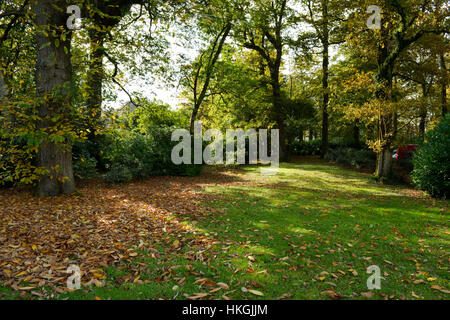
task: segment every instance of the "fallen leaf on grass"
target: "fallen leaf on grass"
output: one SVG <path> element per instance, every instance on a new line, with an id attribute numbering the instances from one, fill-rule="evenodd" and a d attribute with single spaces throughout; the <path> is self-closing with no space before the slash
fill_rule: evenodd
<path id="1" fill-rule="evenodd" d="M 28 287 L 18 287 L 18 290 L 25 291 L 31 290 L 37 288 L 35 287 L 30 286 Z"/>
<path id="2" fill-rule="evenodd" d="M 261 292 L 257 290 L 249 289 L 248 288 L 248 292 L 249 292 L 255 295 L 259 296 L 263 296 L 265 295 Z"/>
<path id="3" fill-rule="evenodd" d="M 192 296 L 187 296 L 187 299 L 190 300 L 198 300 L 206 297 L 209 296 L 209 293 L 194 293 L 194 295 Z"/>
<path id="4" fill-rule="evenodd" d="M 339 299 L 343 297 L 341 294 L 337 293 L 333 290 L 328 290 L 321 292 L 321 295 L 326 295 L 333 299 Z"/>
<path id="5" fill-rule="evenodd" d="M 374 296 L 373 292 L 369 291 L 367 292 L 361 292 L 360 295 L 367 298 L 372 298 Z"/>
<path id="6" fill-rule="evenodd" d="M 284 294 L 277 298 L 277 300 L 287 299 L 288 298 L 292 296 L 290 293 L 285 293 L 287 294 Z"/>
<path id="7" fill-rule="evenodd" d="M 438 285 L 435 285 L 431 286 L 432 289 L 437 290 L 444 293 L 449 294 L 450 294 L 450 291 L 445 289 Z"/>
<path id="8" fill-rule="evenodd" d="M 220 282 L 218 282 L 217 285 L 222 288 L 228 290 L 229 288 L 229 287 L 226 283 Z"/>

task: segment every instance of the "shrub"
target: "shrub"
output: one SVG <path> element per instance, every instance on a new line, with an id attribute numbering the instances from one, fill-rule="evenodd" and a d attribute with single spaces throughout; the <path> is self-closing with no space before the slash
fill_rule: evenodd
<path id="1" fill-rule="evenodd" d="M 108 172 L 103 176 L 105 180 L 106 181 L 110 183 L 125 183 L 131 181 L 133 178 L 133 174 L 130 169 L 123 165 L 116 165 L 112 166 L 109 172 Z"/>
<path id="2" fill-rule="evenodd" d="M 413 182 L 416 187 L 429 193 L 431 196 L 441 198 L 449 198 L 450 194 L 450 114 L 447 114 L 434 130 L 430 131 L 427 135 L 426 143 L 419 148 L 413 158 L 413 163 L 414 169 L 412 173 L 412 178 Z"/>
<path id="3" fill-rule="evenodd" d="M 74 143 L 72 151 L 73 159 L 73 169 L 75 177 L 81 179 L 90 179 L 96 176 L 97 172 L 97 160 L 91 155 L 90 151 L 93 143 L 88 140 L 81 140 Z"/>
<path id="4" fill-rule="evenodd" d="M 97 160 L 89 155 L 90 154 L 87 154 L 83 155 L 78 158 L 74 158 L 73 167 L 75 177 L 79 178 L 80 179 L 90 179 L 96 176 L 97 172 Z"/>
<path id="5" fill-rule="evenodd" d="M 182 176 L 193 176 L 198 175 L 201 171 L 201 165 L 174 165 L 171 159 L 172 148 L 178 143 L 170 141 L 173 128 L 165 127 L 153 127 L 148 129 L 146 133 L 130 132 L 126 131 L 116 132 L 111 132 L 108 138 L 109 144 L 103 148 L 101 156 L 107 171 L 104 177 L 107 181 L 121 183 L 126 182 L 134 178 L 145 178 L 151 176 L 163 175 Z"/>
<path id="6" fill-rule="evenodd" d="M 291 143 L 291 150 L 292 154 L 299 156 L 311 156 L 320 155 L 321 145 L 321 140 L 316 140 L 312 141 L 295 141 Z"/>
<path id="7" fill-rule="evenodd" d="M 352 148 L 339 148 L 335 149 L 330 149 L 325 159 L 329 161 L 335 162 L 338 164 L 349 166 L 356 169 L 367 168 L 373 169 L 375 165 L 376 155 L 373 151 L 363 149 L 363 150 Z"/>

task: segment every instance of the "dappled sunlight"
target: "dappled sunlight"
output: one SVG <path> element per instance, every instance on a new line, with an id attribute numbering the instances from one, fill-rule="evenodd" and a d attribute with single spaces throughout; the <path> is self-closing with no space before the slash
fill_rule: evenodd
<path id="1" fill-rule="evenodd" d="M 97 271 L 114 266 L 120 270 L 120 282 L 136 286 L 166 286 L 169 293 L 173 285 L 194 274 L 194 283 L 186 283 L 186 291 L 198 292 L 203 283 L 211 283 L 212 278 L 229 284 L 239 291 L 243 286 L 270 292 L 272 287 L 282 288 L 296 297 L 302 297 L 318 290 L 326 290 L 332 282 L 343 292 L 351 294 L 368 265 L 380 264 L 389 269 L 389 279 L 409 279 L 424 272 L 444 283 L 446 271 L 442 264 L 450 241 L 448 222 L 448 202 L 409 197 L 393 188 L 387 189 L 369 180 L 367 176 L 324 165 L 282 165 L 279 176 L 261 177 L 256 167 L 247 167 L 242 171 L 211 167 L 200 177 L 193 178 L 157 177 L 131 183 L 120 187 L 103 184 L 84 186 L 77 195 L 46 199 L 38 199 L 25 192 L 13 193 L 6 191 L 0 192 L 2 204 L 0 219 L 2 223 L 0 251 L 5 285 L 18 288 L 24 285 L 24 281 L 36 279 L 30 286 L 39 287 L 44 286 L 64 291 L 65 269 L 69 261 L 75 262 L 84 270 L 98 270 L 83 274 L 83 282 L 102 280 L 110 271 Z M 140 278 L 129 275 L 142 273 L 149 268 L 153 270 Z M 47 273 L 49 263 L 52 267 L 52 277 Z M 96 194 L 89 192 L 94 186 Z M 32 260 L 41 262 L 24 263 Z"/>
<path id="2" fill-rule="evenodd" d="M 195 192 L 201 188 L 193 183 L 194 179 L 171 178 L 153 178 L 146 181 L 134 182 L 122 187 L 113 186 L 102 184 L 85 186 L 75 195 L 44 199 L 36 198 L 26 192 L 16 193 L 12 190 L 1 191 L 0 221 L 3 227 L 0 231 L 0 266 L 6 279 L 5 285 L 18 289 L 23 281 L 33 280 L 32 288 L 45 286 L 64 291 L 59 285 L 64 284 L 66 279 L 65 272 L 69 262 L 75 263 L 83 270 L 94 270 L 119 263 L 130 262 L 132 258 L 140 257 L 140 252 L 150 249 L 158 243 L 176 250 L 183 245 L 183 241 L 189 241 L 189 245 L 199 251 L 207 249 L 214 242 L 214 238 L 205 236 L 201 230 L 196 229 L 194 224 L 187 223 L 179 216 L 206 211 L 206 209 L 194 204 L 209 195 Z M 235 175 L 227 175 L 224 179 L 214 181 L 229 183 L 235 179 Z M 82 281 L 96 280 L 93 274 L 85 273 Z M 209 179 L 198 178 L 194 183 L 207 184 Z M 46 272 L 49 261 L 51 261 L 52 277 Z M 25 262 L 31 260 L 39 261 L 32 264 Z M 97 192 L 90 192 L 93 187 Z M 211 179 L 218 178 L 214 174 Z"/>
<path id="3" fill-rule="evenodd" d="M 310 234 L 315 232 L 312 230 L 307 229 L 299 227 L 291 227 L 289 228 L 288 229 L 289 233 L 290 232 L 302 234 Z"/>
<path id="4" fill-rule="evenodd" d="M 295 188 L 302 187 L 318 191 L 328 190 L 328 192 L 333 191 L 386 196 L 398 196 L 397 189 L 387 186 L 381 186 L 374 182 L 369 181 L 363 174 L 347 171 L 343 171 L 336 167 L 328 165 L 317 165 L 287 164 L 288 168 L 284 167 L 280 168 L 278 175 L 271 177 L 262 177 L 259 181 L 256 176 L 255 181 L 259 183 L 272 183 L 276 181 L 277 184 L 283 185 L 294 186 Z M 254 172 L 254 167 L 249 171 Z"/>

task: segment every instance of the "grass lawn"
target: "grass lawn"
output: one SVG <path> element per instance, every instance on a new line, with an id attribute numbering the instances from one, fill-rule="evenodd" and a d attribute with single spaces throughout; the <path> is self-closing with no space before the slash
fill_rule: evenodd
<path id="1" fill-rule="evenodd" d="M 449 254 L 450 233 L 448 201 L 433 200 L 421 193 L 404 187 L 382 186 L 373 181 L 369 175 L 351 171 L 317 161 L 312 163 L 282 164 L 278 175 L 269 177 L 260 175 L 257 167 L 247 167 L 242 170 L 233 171 L 229 183 L 206 183 L 188 190 L 183 189 L 184 194 L 207 194 L 189 210 L 178 210 L 176 204 L 167 209 L 171 218 L 189 231 L 182 233 L 167 231 L 162 240 L 153 242 L 151 237 L 144 240 L 150 244 L 136 248 L 137 255 L 131 259 L 102 268 L 101 274 L 93 284 L 74 292 L 56 292 L 40 288 L 14 290 L 5 285 L 7 277 L 1 277 L 0 299 L 22 298 L 117 299 L 331 299 L 450 299 Z M 365 270 L 372 265 L 378 265 L 382 274 L 381 290 L 369 291 L 366 284 L 369 275 Z M 198 178 L 185 178 L 190 184 Z M 25 280 L 20 287 L 29 285 Z M 169 185 L 172 178 L 165 178 Z"/>

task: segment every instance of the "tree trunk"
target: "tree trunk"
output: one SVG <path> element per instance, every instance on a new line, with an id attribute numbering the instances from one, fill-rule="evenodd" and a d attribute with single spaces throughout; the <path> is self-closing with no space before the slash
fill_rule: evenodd
<path id="1" fill-rule="evenodd" d="M 5 100 L 8 94 L 8 91 L 4 80 L 3 71 L 4 70 L 0 69 L 0 102 L 1 104 L 3 100 Z"/>
<path id="2" fill-rule="evenodd" d="M 378 87 L 376 93 L 379 105 L 379 111 L 377 127 L 379 148 L 377 158 L 376 177 L 379 179 L 391 177 L 392 169 L 392 146 L 391 146 L 395 136 L 395 113 L 388 110 L 384 110 L 385 106 L 392 102 L 393 74 L 395 59 L 391 59 L 395 52 L 401 51 L 400 44 L 396 43 L 392 44 L 388 37 L 388 30 L 382 25 L 381 32 L 384 40 L 382 45 L 379 45 L 378 50 L 378 68 L 376 76 L 376 79 Z"/>
<path id="3" fill-rule="evenodd" d="M 324 158 L 328 152 L 329 146 L 329 117 L 328 113 L 329 95 L 328 89 L 329 69 L 329 41 L 328 18 L 328 0 L 322 0 L 322 17 L 323 21 L 322 36 L 323 56 L 322 67 L 323 68 L 322 81 L 323 98 L 322 107 L 322 139 L 321 154 L 321 158 Z"/>
<path id="4" fill-rule="evenodd" d="M 419 132 L 419 135 L 422 142 L 424 141 L 425 137 L 426 124 L 427 112 L 427 107 L 425 103 L 428 103 L 427 100 L 428 97 L 426 85 L 424 84 L 423 83 L 422 88 L 423 92 L 424 104 L 421 105 L 420 112 Z"/>
<path id="5" fill-rule="evenodd" d="M 442 73 L 442 80 L 441 95 L 442 113 L 443 117 L 448 113 L 447 100 L 447 92 L 448 76 L 447 71 L 445 58 L 444 54 L 440 54 L 440 65 Z"/>
<path id="6" fill-rule="evenodd" d="M 194 124 L 197 118 L 198 112 L 203 102 L 206 97 L 213 72 L 216 64 L 221 54 L 223 47 L 228 36 L 231 30 L 232 26 L 231 22 L 227 21 L 227 22 L 220 32 L 215 38 L 211 46 L 211 52 L 207 64 L 206 68 L 206 72 L 203 87 L 197 99 L 197 91 L 199 80 L 201 68 L 202 59 L 200 57 L 199 68 L 195 77 L 194 92 L 194 108 L 192 112 L 191 119 L 190 129 L 192 134 L 194 133 Z"/>
<path id="7" fill-rule="evenodd" d="M 90 57 L 87 84 L 87 94 L 88 92 L 87 104 L 89 112 L 89 117 L 91 120 L 90 126 L 91 136 L 98 128 L 98 126 L 101 115 L 101 109 L 103 97 L 102 94 L 102 87 L 104 76 L 104 69 L 103 65 L 104 51 L 103 45 L 104 41 L 104 33 L 94 29 L 89 30 L 90 42 Z"/>
<path id="8" fill-rule="evenodd" d="M 190 133 L 193 134 L 194 134 L 195 121 L 197 120 L 198 114 L 198 113 L 200 106 L 196 105 L 195 105 L 192 112 L 190 122 Z"/>
<path id="9" fill-rule="evenodd" d="M 288 157 L 288 154 L 286 137 L 284 117 L 284 111 L 283 104 L 281 96 L 281 85 L 279 81 L 279 67 L 275 66 L 271 71 L 272 96 L 273 111 L 275 116 L 276 123 L 279 130 L 279 137 L 280 149 L 279 151 L 280 161 L 287 161 Z"/>
<path id="10" fill-rule="evenodd" d="M 3 71 L 0 67 L 0 107 L 4 104 L 5 103 L 7 98 L 8 92 L 6 85 L 4 81 L 3 72 Z M 7 124 L 2 121 L 0 124 L 1 126 L 5 126 Z M 0 117 L 2 114 L 2 109 L 0 108 L 0 113 Z"/>
<path id="11" fill-rule="evenodd" d="M 99 130 L 101 126 L 102 105 L 103 99 L 102 91 L 103 87 L 103 82 L 105 77 L 103 60 L 105 56 L 104 39 L 106 32 L 98 30 L 101 29 L 100 25 L 97 25 L 88 31 L 90 40 L 90 46 L 89 69 L 87 73 L 87 97 L 86 101 L 88 114 L 86 119 L 89 119 L 88 127 L 89 129 L 88 138 L 91 143 L 87 145 L 89 152 L 97 161 L 99 171 L 104 169 L 101 165 L 101 148 L 100 143 L 102 135 L 99 135 Z"/>
<path id="12" fill-rule="evenodd" d="M 390 176 L 392 172 L 392 152 L 389 148 L 385 148 L 380 152 L 378 153 L 377 157 L 377 161 L 376 176 L 380 178 L 385 178 L 390 177 Z"/>
<path id="13" fill-rule="evenodd" d="M 359 148 L 361 144 L 360 141 L 360 129 L 358 123 L 356 123 L 353 127 L 353 139 L 355 147 Z"/>
<path id="14" fill-rule="evenodd" d="M 50 134 L 50 130 L 56 126 L 70 125 L 70 86 L 72 79 L 72 70 L 70 50 L 71 40 L 71 33 L 66 28 L 67 15 L 65 10 L 58 10 L 68 5 L 65 0 L 39 0 L 34 3 L 33 10 L 36 15 L 35 20 L 38 29 L 36 33 L 37 56 L 36 67 L 36 79 L 37 97 L 43 100 L 38 106 L 40 119 L 37 125 L 41 131 Z M 67 140 L 62 143 L 57 143 L 45 136 L 39 145 L 38 158 L 39 166 L 47 170 L 48 174 L 42 175 L 37 187 L 37 195 L 42 196 L 55 196 L 62 193 L 67 194 L 75 191 L 75 187 L 72 164 L 72 146 Z M 50 119 L 59 115 L 58 124 Z M 47 30 L 47 32 L 40 31 Z"/>

